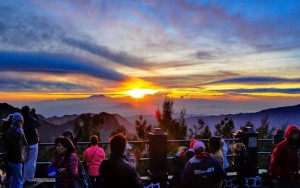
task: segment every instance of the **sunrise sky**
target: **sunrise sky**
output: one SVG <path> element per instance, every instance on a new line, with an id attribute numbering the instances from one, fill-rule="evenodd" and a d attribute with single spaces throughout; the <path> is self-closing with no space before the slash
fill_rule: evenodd
<path id="1" fill-rule="evenodd" d="M 140 98 L 145 94 L 165 93 L 174 98 L 194 98 L 216 100 L 280 100 L 292 100 L 296 104 L 300 102 L 300 1 L 272 0 L 267 1 L 245 0 L 230 1 L 154 0 L 115 0 L 109 1 L 99 0 L 29 0 L 25 1 L 1 0 L 0 5 L 0 102 L 35 101 L 68 98 L 82 98 L 97 94 L 103 94 L 113 98 L 128 96 Z"/>

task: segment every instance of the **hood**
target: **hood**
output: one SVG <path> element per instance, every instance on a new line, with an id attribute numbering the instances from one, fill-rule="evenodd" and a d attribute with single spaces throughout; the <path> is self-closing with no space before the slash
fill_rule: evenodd
<path id="1" fill-rule="evenodd" d="M 298 127 L 295 125 L 289 125 L 286 130 L 285 135 L 285 137 L 288 141 L 290 138 L 290 133 L 295 130 L 299 131 Z"/>

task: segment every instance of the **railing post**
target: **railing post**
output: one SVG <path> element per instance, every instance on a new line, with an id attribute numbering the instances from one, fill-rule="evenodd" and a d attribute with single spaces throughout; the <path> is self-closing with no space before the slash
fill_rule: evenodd
<path id="1" fill-rule="evenodd" d="M 258 133 L 254 131 L 254 128 L 252 127 L 244 127 L 241 133 L 237 136 L 245 146 L 247 149 L 250 161 L 250 163 L 252 167 L 253 168 L 249 169 L 251 175 L 255 176 L 258 175 L 258 153 Z"/>
<path id="2" fill-rule="evenodd" d="M 167 169 L 167 152 L 168 154 L 167 147 L 167 135 L 159 128 L 155 128 L 154 132 L 153 133 L 149 133 L 149 152 L 150 156 L 149 165 L 149 169 L 148 171 L 150 175 L 152 183 L 153 182 L 158 182 L 160 183 L 160 187 L 167 187 L 168 176 Z"/>

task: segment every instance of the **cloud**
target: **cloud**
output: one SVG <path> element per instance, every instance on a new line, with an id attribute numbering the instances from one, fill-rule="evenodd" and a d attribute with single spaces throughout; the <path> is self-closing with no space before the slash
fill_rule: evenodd
<path id="1" fill-rule="evenodd" d="M 251 84 L 260 84 L 277 83 L 300 83 L 300 78 L 296 78 L 292 79 L 276 77 L 238 77 L 236 78 L 232 78 L 228 79 L 220 80 L 213 82 L 207 83 L 210 84 L 228 83 Z"/>
<path id="2" fill-rule="evenodd" d="M 207 84 L 208 80 L 215 80 L 221 77 L 226 78 L 236 76 L 240 76 L 239 74 L 234 72 L 228 71 L 218 71 L 208 74 L 191 74 L 187 75 L 167 76 L 145 77 L 141 78 L 144 80 L 148 80 L 154 83 L 158 83 L 163 86 L 168 87 L 180 88 L 191 87 L 202 87 L 202 86 Z"/>
<path id="3" fill-rule="evenodd" d="M 300 88 L 286 88 L 282 89 L 278 88 L 257 88 L 253 89 L 240 89 L 224 90 L 214 90 L 219 92 L 221 91 L 224 92 L 244 93 L 276 93 L 293 94 L 300 94 Z"/>
<path id="4" fill-rule="evenodd" d="M 39 53 L 14 52 L 0 51 L 0 71 L 9 71 L 24 72 L 22 71 L 31 72 L 59 73 L 62 74 L 75 73 L 88 75 L 96 77 L 102 79 L 107 79 L 117 81 L 123 81 L 128 77 L 122 74 L 117 72 L 85 60 L 75 57 L 59 55 L 55 54 Z"/>
<path id="5" fill-rule="evenodd" d="M 211 59 L 215 57 L 214 53 L 202 51 L 198 51 L 196 54 L 196 57 L 200 59 Z"/>
<path id="6" fill-rule="evenodd" d="M 76 84 L 64 82 L 56 82 L 48 81 L 36 80 L 32 80 L 21 78 L 3 77 L 3 75 L 0 79 L 0 89 L 1 91 L 12 92 L 19 92 L 30 91 L 37 92 L 35 91 L 44 92 L 55 92 L 70 91 L 87 90 L 91 89 L 90 87 L 81 85 L 80 84 Z"/>
<path id="7" fill-rule="evenodd" d="M 66 38 L 61 40 L 63 41 L 63 42 L 72 46 L 89 52 L 94 54 L 105 58 L 120 64 L 125 65 L 131 67 L 147 67 L 147 65 L 142 58 L 137 58 L 122 52 L 114 52 L 109 49 L 109 48 L 86 41 L 82 41 L 70 38 Z"/>

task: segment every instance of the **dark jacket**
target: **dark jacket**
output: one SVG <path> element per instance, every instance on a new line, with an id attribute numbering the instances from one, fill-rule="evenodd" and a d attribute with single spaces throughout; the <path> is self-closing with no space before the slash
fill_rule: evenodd
<path id="1" fill-rule="evenodd" d="M 23 126 L 26 139 L 27 139 L 28 145 L 33 145 L 38 143 L 39 141 L 39 135 L 37 129 L 40 125 L 40 123 L 34 118 L 29 114 L 30 115 L 23 115 L 24 119 L 24 124 Z"/>
<path id="2" fill-rule="evenodd" d="M 49 168 L 66 168 L 66 171 L 61 173 L 56 176 L 56 184 L 57 188 L 73 188 L 74 186 L 74 182 L 76 177 L 78 177 L 78 158 L 76 154 L 75 153 L 71 153 L 71 154 L 60 155 L 56 154 L 52 160 L 49 166 Z"/>
<path id="3" fill-rule="evenodd" d="M 243 177 L 247 177 L 252 175 L 252 171 L 251 170 L 253 166 L 253 164 L 251 164 L 251 160 L 249 154 L 246 150 L 242 150 L 234 156 L 234 168 L 236 169 L 237 173 L 238 176 Z"/>
<path id="4" fill-rule="evenodd" d="M 7 130 L 4 137 L 4 149 L 6 153 L 6 158 L 8 162 L 17 163 L 21 163 L 23 162 L 23 158 L 22 151 L 24 144 L 24 138 L 22 133 L 18 132 L 13 128 L 11 128 Z"/>
<path id="5" fill-rule="evenodd" d="M 283 141 L 276 145 L 273 151 L 271 158 L 269 171 L 269 175 L 273 177 L 289 178 L 295 178 L 299 177 L 298 172 L 297 174 L 298 168 L 298 164 L 299 158 L 297 155 L 297 151 L 300 147 L 297 145 L 295 145 L 290 142 L 290 133 L 295 130 L 299 131 L 296 125 L 290 125 L 287 129 L 285 135 L 286 140 Z"/>
<path id="6" fill-rule="evenodd" d="M 183 171 L 182 176 L 182 183 L 183 187 L 190 188 L 207 188 L 212 187 L 216 184 L 222 181 L 225 177 L 225 173 L 222 167 L 218 161 L 213 157 L 209 154 L 204 152 L 199 158 L 194 157 L 189 160 L 186 165 Z"/>
<path id="7" fill-rule="evenodd" d="M 112 154 L 111 158 L 103 161 L 100 167 L 100 173 L 103 179 L 103 183 L 105 188 L 115 188 L 122 187 L 139 188 L 143 188 L 143 186 L 139 177 L 134 167 L 126 160 L 125 160 L 124 156 L 116 156 Z"/>

